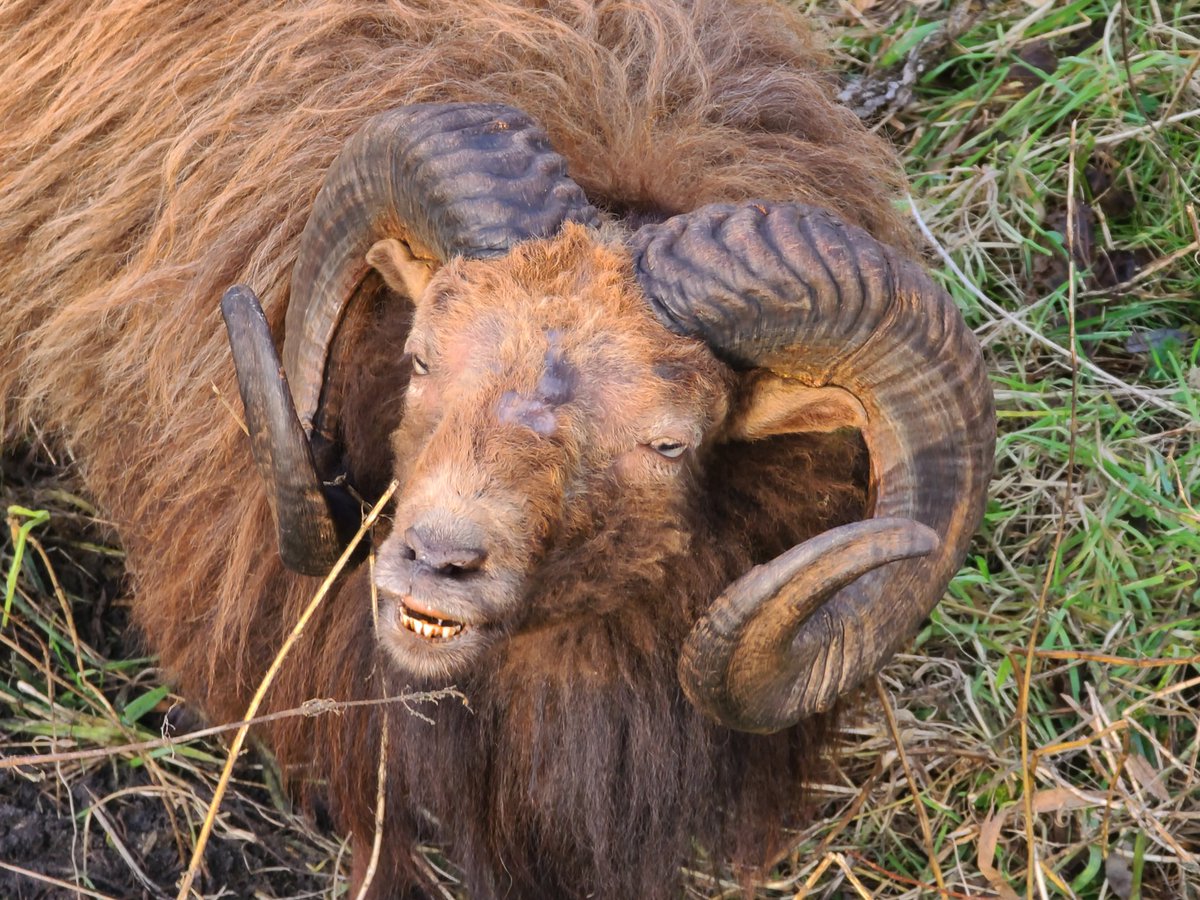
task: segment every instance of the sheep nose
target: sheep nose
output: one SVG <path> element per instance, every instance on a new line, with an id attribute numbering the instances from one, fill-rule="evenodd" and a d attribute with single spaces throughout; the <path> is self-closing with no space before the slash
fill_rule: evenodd
<path id="1" fill-rule="evenodd" d="M 406 529 L 404 533 L 404 540 L 409 558 L 426 566 L 437 574 L 451 576 L 474 572 L 481 568 L 487 556 L 486 550 L 464 536 L 439 534 L 415 525 Z"/>

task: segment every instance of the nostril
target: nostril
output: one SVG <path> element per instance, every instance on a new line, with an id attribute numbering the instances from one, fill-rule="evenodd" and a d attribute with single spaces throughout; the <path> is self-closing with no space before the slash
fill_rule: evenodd
<path id="1" fill-rule="evenodd" d="M 404 541 L 401 550 L 402 555 L 409 560 L 414 560 L 421 559 L 424 554 L 424 544 L 418 531 L 412 527 L 408 527 L 404 533 Z"/>
<path id="2" fill-rule="evenodd" d="M 479 570 L 482 566 L 486 558 L 486 552 L 479 548 L 459 548 L 455 551 L 447 555 L 439 564 L 434 566 L 437 573 L 451 577 L 460 577 Z"/>
<path id="3" fill-rule="evenodd" d="M 404 545 L 401 551 L 405 558 L 422 563 L 438 574 L 448 577 L 461 577 L 477 571 L 482 567 L 487 557 L 487 552 L 483 548 L 466 545 L 449 537 L 433 536 L 414 527 L 405 530 Z"/>

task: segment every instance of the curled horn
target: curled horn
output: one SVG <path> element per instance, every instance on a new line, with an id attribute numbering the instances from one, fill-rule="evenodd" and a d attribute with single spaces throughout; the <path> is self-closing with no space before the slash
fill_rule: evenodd
<path id="1" fill-rule="evenodd" d="M 254 340 L 232 341 L 244 404 L 271 411 L 248 422 L 256 461 L 267 481 L 285 565 L 313 575 L 328 571 L 341 551 L 346 525 L 339 523 L 337 490 L 323 483 L 312 450 L 326 447 L 336 439 L 332 415 L 322 408 L 328 351 L 349 301 L 368 270 L 367 255 L 379 241 L 400 240 L 413 260 L 439 264 L 457 256 L 480 258 L 503 255 L 518 241 L 552 235 L 567 220 L 595 225 L 598 216 L 567 173 L 565 160 L 551 148 L 547 134 L 523 112 L 500 104 L 411 104 L 369 119 L 347 143 L 328 172 L 301 237 L 286 318 L 282 368 L 269 366 L 261 329 Z M 275 459 L 286 459 L 290 474 L 283 479 Z M 279 399 L 290 385 L 291 405 Z M 297 434 L 303 438 L 303 452 L 297 447 Z"/>
<path id="2" fill-rule="evenodd" d="M 861 429 L 870 453 L 871 518 L 828 531 L 755 568 L 728 586 L 694 627 L 679 659 L 679 677 L 689 699 L 717 721 L 739 730 L 770 733 L 831 707 L 838 697 L 874 674 L 917 630 L 961 564 L 984 510 L 995 441 L 995 408 L 977 342 L 948 295 L 916 264 L 824 211 L 799 205 L 752 203 L 710 206 L 640 230 L 631 240 L 638 280 L 659 317 L 672 330 L 704 339 L 717 354 L 737 367 L 766 369 L 802 385 L 846 391 L 862 405 Z"/>
<path id="3" fill-rule="evenodd" d="M 306 574 L 321 575 L 330 568 L 349 535 L 347 500 L 318 480 L 308 437 L 300 426 L 263 311 L 255 292 L 242 284 L 227 289 L 220 304 L 228 333 L 250 436 L 253 456 L 263 481 L 274 488 L 267 495 L 276 525 L 279 553 L 290 568 Z M 280 516 L 279 503 L 287 503 L 290 514 Z M 314 548 L 330 548 L 331 554 L 314 552 Z"/>

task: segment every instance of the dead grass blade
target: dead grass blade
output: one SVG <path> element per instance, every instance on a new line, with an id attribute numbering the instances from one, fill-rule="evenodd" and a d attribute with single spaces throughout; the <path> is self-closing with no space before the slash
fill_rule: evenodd
<path id="1" fill-rule="evenodd" d="M 230 746 L 225 765 L 194 848 L 188 867 L 181 880 L 177 900 L 186 900 L 203 859 L 203 855 L 222 799 L 229 784 L 235 762 L 243 746 L 250 727 L 249 721 L 254 718 L 267 692 L 278 673 L 286 656 L 302 635 L 306 626 L 353 554 L 399 486 L 394 479 L 363 521 L 359 529 L 339 558 L 302 614 L 262 679 Z"/>

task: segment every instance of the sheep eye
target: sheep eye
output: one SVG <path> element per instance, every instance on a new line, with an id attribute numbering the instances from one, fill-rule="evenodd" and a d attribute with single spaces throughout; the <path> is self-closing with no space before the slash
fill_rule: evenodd
<path id="1" fill-rule="evenodd" d="M 669 459 L 675 459 L 681 456 L 687 448 L 686 444 L 682 442 L 669 439 L 660 439 L 650 442 L 649 446 L 660 455 Z"/>
<path id="2" fill-rule="evenodd" d="M 411 361 L 414 374 L 423 376 L 429 374 L 429 369 L 427 364 L 422 358 L 415 354 L 412 354 Z"/>

